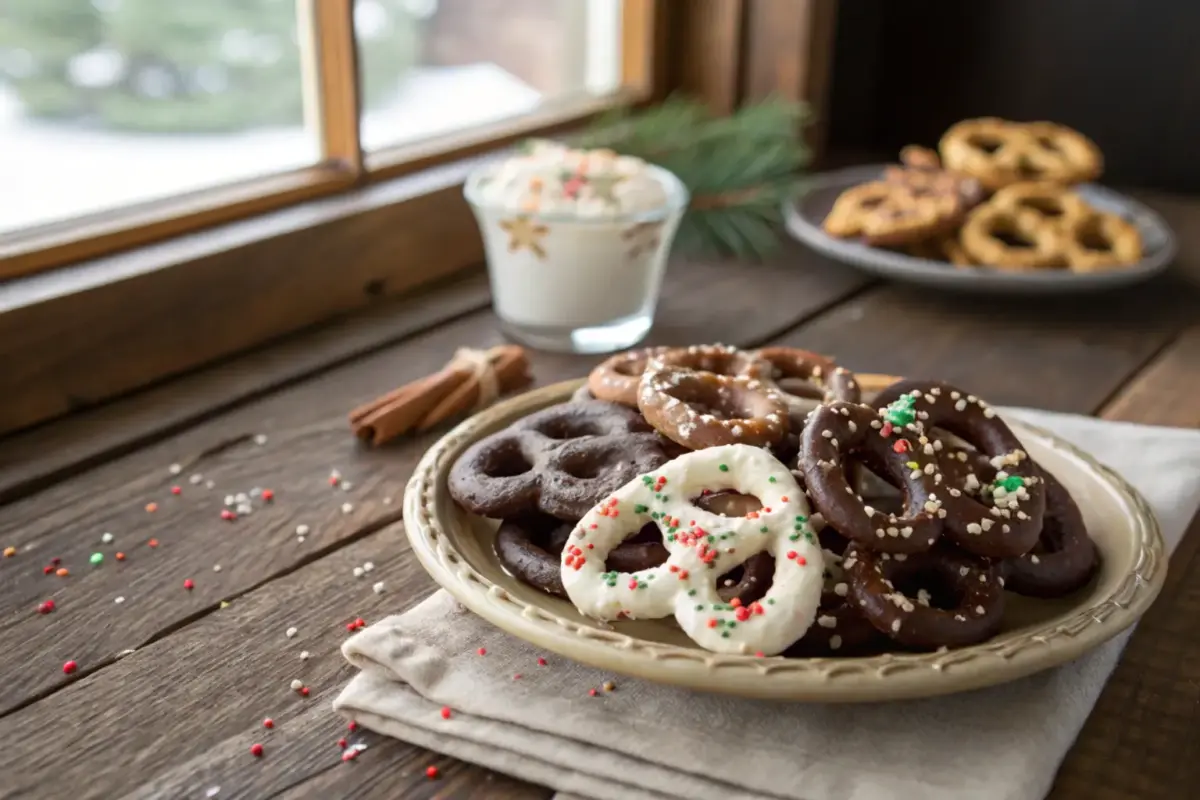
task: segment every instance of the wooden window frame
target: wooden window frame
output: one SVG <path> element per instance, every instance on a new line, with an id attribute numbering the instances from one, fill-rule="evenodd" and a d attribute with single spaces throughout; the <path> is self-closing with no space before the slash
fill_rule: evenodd
<path id="1" fill-rule="evenodd" d="M 461 193 L 462 180 L 479 161 L 524 136 L 567 130 L 617 103 L 651 103 L 675 91 L 699 96 L 721 112 L 765 93 L 810 100 L 821 68 L 812 66 L 813 18 L 831 18 L 832 0 L 623 0 L 623 90 L 614 96 L 549 106 L 540 112 L 426 143 L 366 154 L 360 149 L 357 114 L 346 115 L 345 107 L 357 107 L 357 70 L 345 60 L 351 41 L 350 0 L 319 0 L 321 37 L 312 48 L 305 66 L 320 76 L 319 93 L 340 98 L 341 113 L 323 104 L 319 130 L 326 159 L 316 167 L 57 226 L 40 232 L 49 248 L 33 249 L 27 236 L 15 258 L 12 244 L 0 245 L 0 398 L 0 435 L 97 404 L 311 326 L 373 306 L 383 310 L 394 297 L 481 267 L 483 250 L 476 223 Z M 803 78 L 770 65 L 789 61 L 803 65 Z M 344 65 L 340 71 L 317 70 L 321 57 Z"/>

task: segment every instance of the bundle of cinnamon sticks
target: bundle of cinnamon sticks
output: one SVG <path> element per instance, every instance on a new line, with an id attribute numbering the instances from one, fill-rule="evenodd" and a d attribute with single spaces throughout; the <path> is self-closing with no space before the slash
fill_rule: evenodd
<path id="1" fill-rule="evenodd" d="M 349 416 L 350 426 L 357 437 L 377 447 L 407 433 L 424 431 L 457 417 L 486 407 L 503 394 L 526 385 L 531 379 L 527 357 L 524 348 L 514 345 L 501 345 L 485 351 L 464 348 L 440 371 L 427 377 L 414 381 L 352 411 Z"/>

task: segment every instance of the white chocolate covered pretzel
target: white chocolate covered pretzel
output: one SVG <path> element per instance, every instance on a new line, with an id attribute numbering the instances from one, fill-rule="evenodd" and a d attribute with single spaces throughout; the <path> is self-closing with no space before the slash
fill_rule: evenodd
<path id="1" fill-rule="evenodd" d="M 675 617 L 683 631 L 701 647 L 714 652 L 777 655 L 801 637 L 813 622 L 822 593 L 824 558 L 810 521 L 806 497 L 789 470 L 765 450 L 739 443 L 690 452 L 621 487 L 586 514 L 571 532 L 562 555 L 561 580 L 570 600 L 584 615 L 603 620 Z M 764 550 L 776 559 L 772 584 L 763 599 L 746 605 L 722 602 L 716 583 L 717 578 Z M 609 552 L 649 522 L 657 524 L 670 557 L 662 565 L 632 574 L 604 570 Z M 725 517 L 699 508 L 693 501 L 704 493 L 730 490 L 757 497 L 764 507 L 741 517 Z"/>

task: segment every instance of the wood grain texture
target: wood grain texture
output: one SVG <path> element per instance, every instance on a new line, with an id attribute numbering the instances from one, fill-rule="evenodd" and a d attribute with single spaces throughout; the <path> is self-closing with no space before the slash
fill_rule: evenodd
<path id="1" fill-rule="evenodd" d="M 804 131 L 815 159 L 821 158 L 827 127 L 827 106 L 838 9 L 837 0 L 750 0 L 747 9 L 746 55 L 743 79 L 743 100 L 758 101 L 772 96 L 805 102 L 814 120 Z"/>
<path id="2" fill-rule="evenodd" d="M 0 715 L 66 683 L 59 667 L 67 658 L 76 660 L 85 674 L 110 664 L 120 651 L 156 640 L 230 596 L 240 594 L 319 557 L 365 531 L 398 518 L 403 486 L 420 453 L 440 435 L 436 431 L 381 450 L 362 449 L 350 435 L 344 416 L 349 409 L 400 385 L 438 370 L 459 345 L 486 347 L 502 341 L 490 312 L 459 319 L 279 393 L 254 401 L 8 506 L 0 523 L 0 543 L 18 548 L 18 557 L 0 561 L 0 607 L 13 612 L 0 619 L 0 635 L 9 647 L 0 662 Z M 675 263 L 652 341 L 674 344 L 718 340 L 745 345 L 760 343 L 862 287 L 862 278 L 817 262 L 802 270 L 787 262 L 753 268 L 755 277 L 776 288 L 764 298 L 745 291 L 747 275 L 738 267 L 699 263 Z M 584 374 L 597 359 L 535 353 L 532 367 L 539 384 Z M 273 489 L 279 499 L 244 519 L 229 523 L 220 517 L 226 495 L 250 492 L 253 487 Z M 42 565 L 55 556 L 73 573 L 67 578 L 42 575 Z M 353 486 L 351 492 L 334 491 L 326 481 L 336 467 Z M 109 625 L 116 596 L 124 596 L 122 625 Z M 62 611 L 46 616 L 35 613 L 38 603 L 52 598 Z M 213 490 L 188 482 L 193 473 L 215 482 Z M 92 552 L 108 554 L 100 568 L 87 563 Z M 299 524 L 311 528 L 302 544 L 295 535 Z M 112 546 L 100 545 L 103 532 L 114 533 Z M 117 549 L 128 555 L 123 563 L 113 561 Z M 182 589 L 184 579 L 196 581 L 192 592 Z M 152 536 L 161 542 L 154 550 L 145 544 Z M 182 473 L 171 476 L 168 467 L 178 463 Z M 180 497 L 169 494 L 173 484 L 182 487 Z M 260 447 L 253 438 L 268 436 Z M 380 505 L 387 495 L 395 504 Z"/>
<path id="3" fill-rule="evenodd" d="M 113 402 L 69 416 L 52 424 L 9 436 L 0 447 L 0 504 L 132 450 L 140 445 L 182 429 L 200 420 L 314 373 L 367 354 L 434 325 L 490 305 L 486 274 L 476 272 L 412 295 L 387 301 L 347 318 L 334 321 L 271 346 L 265 347 Z"/>
<path id="4" fill-rule="evenodd" d="M 527 793 L 503 794 L 501 781 L 486 782 L 485 770 L 451 762 L 422 750 L 364 732 L 351 733 L 329 705 L 354 672 L 338 649 L 347 636 L 346 623 L 360 617 L 369 622 L 408 609 L 435 588 L 407 549 L 401 525 L 393 525 L 211 612 L 169 637 L 136 650 L 100 673 L 80 678 L 51 698 L 0 720 L 0 737 L 10 745 L 3 756 L 6 777 L 0 784 L 2 799 L 38 793 L 50 785 L 72 788 L 72 795 L 81 798 L 201 798 L 209 787 L 220 786 L 219 799 L 259 800 L 332 770 L 333 796 L 348 796 L 344 784 L 369 759 L 388 766 L 386 772 L 375 771 L 376 781 L 385 775 L 391 798 L 458 797 L 467 786 L 489 786 L 489 797 L 529 797 Z M 369 745 L 360 763 L 342 763 L 340 737 Z M 289 688 L 293 679 L 301 680 L 311 691 L 307 699 Z M 432 763 L 444 772 L 442 780 L 430 781 L 423 772 Z M 116 624 L 126 610 L 104 607 L 109 624 Z M 368 575 L 355 579 L 352 570 L 369 561 L 375 567 Z M 265 745 L 264 757 L 256 760 L 248 750 L 253 742 Z M 126 768 L 97 768 L 101 760 L 87 755 L 103 753 L 103 761 Z M 102 724 L 95 724 L 99 703 L 103 704 Z M 386 586 L 378 595 L 371 588 L 378 580 Z M 264 718 L 272 718 L 274 729 L 263 728 Z M 290 626 L 298 629 L 294 637 L 285 636 Z"/>
<path id="5" fill-rule="evenodd" d="M 1200 728 L 1200 515 L 1196 517 L 1172 555 L 1166 583 L 1158 599 L 1141 621 L 1060 771 L 1050 798 L 1054 800 L 1108 800 L 1188 796 L 1200 780 L 1200 740 L 1193 733 Z M 1102 412 L 1103 418 L 1149 424 L 1200 428 L 1200 328 L 1192 328 L 1133 379 Z"/>
<path id="6" fill-rule="evenodd" d="M 672 43 L 676 85 L 682 93 L 703 100 L 715 113 L 728 114 L 735 110 L 741 99 L 741 86 L 744 57 L 743 36 L 745 21 L 745 0 L 689 0 L 684 15 L 676 8 L 676 31 Z"/>
<path id="7" fill-rule="evenodd" d="M 0 433 L 14 430 L 92 405 L 336 316 L 371 306 L 379 300 L 482 263 L 483 251 L 476 223 L 460 192 L 464 168 L 437 170 L 308 206 L 297 207 L 77 268 L 86 289 L 62 286 L 45 298 L 32 286 L 0 286 L 0 397 Z M 58 275 L 30 278 L 34 284 L 56 282 Z"/>

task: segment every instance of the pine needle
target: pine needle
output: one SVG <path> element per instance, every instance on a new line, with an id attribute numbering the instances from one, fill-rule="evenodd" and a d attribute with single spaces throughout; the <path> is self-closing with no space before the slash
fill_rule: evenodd
<path id="1" fill-rule="evenodd" d="M 809 118 L 804 105 L 772 99 L 742 109 L 728 117 L 714 117 L 702 103 L 676 96 L 653 108 L 636 113 L 622 107 L 605 115 L 573 143 L 586 148 L 604 147 L 654 163 L 676 174 L 692 193 L 692 203 L 681 224 L 676 241 L 676 250 L 694 256 L 732 256 L 743 259 L 759 260 L 773 252 L 779 244 L 782 221 L 781 205 L 798 174 L 810 157 L 800 135 Z"/>

